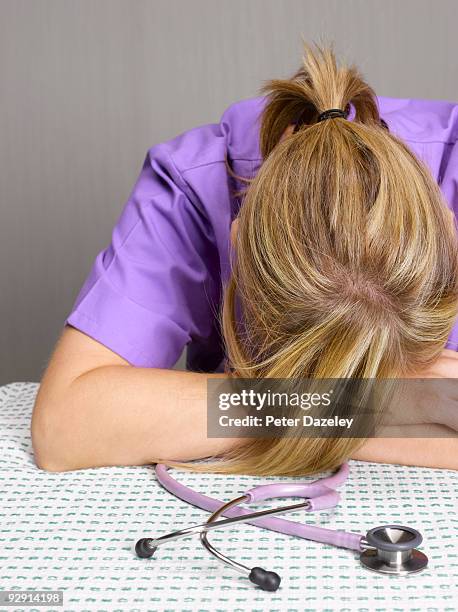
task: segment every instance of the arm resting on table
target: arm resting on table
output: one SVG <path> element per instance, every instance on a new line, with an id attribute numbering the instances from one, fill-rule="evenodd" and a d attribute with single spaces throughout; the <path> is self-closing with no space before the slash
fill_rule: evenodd
<path id="1" fill-rule="evenodd" d="M 38 467 L 51 471 L 64 471 L 115 465 L 142 465 L 155 462 L 159 459 L 189 460 L 207 457 L 244 443 L 246 439 L 219 439 L 206 437 L 207 381 L 209 377 L 222 378 L 223 374 L 194 373 L 163 369 L 133 367 L 127 361 L 98 342 L 74 328 L 67 326 L 57 344 L 41 383 L 33 411 L 31 429 L 35 458 Z M 454 469 L 458 469 L 458 438 L 424 438 L 376 438 L 367 441 L 352 457 L 361 460 Z M 458 358 L 448 358 L 446 376 L 458 375 Z"/>
<path id="2" fill-rule="evenodd" d="M 184 460 L 205 457 L 223 451 L 235 443 L 233 439 L 206 438 L 206 402 L 207 378 L 225 376 L 221 374 L 194 373 L 163 369 L 133 367 L 121 357 L 93 339 L 72 327 L 66 326 L 57 344 L 39 388 L 32 417 L 32 439 L 36 462 L 39 467 L 51 471 L 63 471 L 94 467 L 117 465 L 141 465 L 155 462 L 155 458 Z"/>

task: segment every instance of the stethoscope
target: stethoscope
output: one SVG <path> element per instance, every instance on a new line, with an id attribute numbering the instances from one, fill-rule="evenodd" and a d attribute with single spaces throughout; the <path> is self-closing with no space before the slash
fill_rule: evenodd
<path id="1" fill-rule="evenodd" d="M 213 512 L 206 523 L 192 526 L 155 538 L 141 538 L 136 542 L 135 551 L 140 558 L 151 558 L 159 546 L 198 533 L 203 546 L 220 561 L 247 576 L 250 581 L 267 591 L 277 591 L 282 578 L 276 573 L 259 567 L 250 568 L 226 556 L 209 542 L 207 535 L 210 530 L 228 527 L 237 523 L 247 523 L 288 535 L 358 551 L 362 567 L 383 574 L 404 575 L 422 571 L 428 564 L 428 557 L 416 548 L 422 543 L 422 534 L 410 527 L 391 524 L 372 528 L 364 535 L 314 526 L 277 518 L 264 518 L 274 515 L 302 509 L 308 512 L 332 508 L 338 504 L 341 495 L 334 489 L 346 481 L 350 467 L 345 463 L 331 476 L 311 482 L 284 483 L 260 485 L 225 503 L 197 492 L 173 479 L 165 465 L 157 464 L 155 469 L 157 478 L 164 488 L 177 497 L 195 506 Z M 302 497 L 304 501 L 296 504 L 254 512 L 238 506 L 243 503 L 253 503 L 278 497 Z M 220 516 L 229 517 L 217 521 Z"/>

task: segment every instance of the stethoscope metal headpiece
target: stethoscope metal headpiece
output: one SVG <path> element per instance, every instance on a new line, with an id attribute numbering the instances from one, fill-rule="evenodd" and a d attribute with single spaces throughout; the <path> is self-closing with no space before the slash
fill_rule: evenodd
<path id="1" fill-rule="evenodd" d="M 362 545 L 364 549 L 360 557 L 360 562 L 365 568 L 379 573 L 397 575 L 404 575 L 421 571 L 428 565 L 428 557 L 416 548 L 422 543 L 422 535 L 414 528 L 392 524 L 373 528 L 368 531 Z"/>

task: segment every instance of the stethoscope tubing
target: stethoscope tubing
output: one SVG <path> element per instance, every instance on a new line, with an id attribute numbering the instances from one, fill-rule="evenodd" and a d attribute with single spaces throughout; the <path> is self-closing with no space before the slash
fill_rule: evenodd
<path id="1" fill-rule="evenodd" d="M 270 517 L 266 518 L 248 519 L 246 523 L 280 533 L 361 552 L 364 548 L 364 535 L 349 532 L 333 530 L 279 518 Z M 155 470 L 158 481 L 164 488 L 177 497 L 192 505 L 211 512 L 215 512 L 223 506 L 224 502 L 193 490 L 174 479 L 163 464 L 157 464 Z M 299 483 L 306 491 L 308 486 L 312 492 L 317 485 L 324 485 L 330 488 L 339 486 L 345 482 L 349 471 L 348 464 L 343 464 L 339 470 L 331 476 L 311 483 Z M 248 509 L 237 506 L 226 509 L 222 515 L 228 518 L 246 516 L 254 513 Z M 271 497 L 282 497 L 281 493 L 276 494 L 275 487 L 282 487 L 282 485 L 267 485 L 271 490 Z"/>

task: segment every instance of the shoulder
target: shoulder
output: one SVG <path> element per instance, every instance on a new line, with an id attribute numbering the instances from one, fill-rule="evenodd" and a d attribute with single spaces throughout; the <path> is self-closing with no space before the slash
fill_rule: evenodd
<path id="1" fill-rule="evenodd" d="M 172 161 L 176 169 L 182 174 L 213 164 L 224 164 L 226 156 L 234 160 L 245 160 L 256 161 L 260 158 L 259 147 L 259 120 L 264 104 L 264 97 L 255 97 L 237 101 L 231 104 L 222 112 L 219 122 L 215 123 L 209 123 L 194 127 L 164 142 L 152 146 L 149 150 L 150 156 L 167 158 Z"/>
<path id="2" fill-rule="evenodd" d="M 432 142 L 455 143 L 458 137 L 458 102 L 430 99 L 404 98 L 394 98 L 378 96 L 380 114 L 388 123 L 391 131 L 405 140 L 424 143 Z"/>
<path id="3" fill-rule="evenodd" d="M 458 152 L 458 102 L 441 100 L 378 97 L 380 114 L 388 124 L 391 133 L 400 138 L 418 158 L 422 160 L 429 168 L 433 177 L 441 187 L 448 206 L 458 214 L 458 191 L 456 187 L 457 176 L 456 163 Z"/>
<path id="4" fill-rule="evenodd" d="M 260 164 L 259 141 L 259 121 L 264 103 L 263 96 L 235 101 L 223 110 L 219 122 L 200 125 L 185 131 L 168 140 L 152 146 L 147 152 L 147 163 L 150 171 L 166 174 L 172 182 L 176 184 L 187 197 L 187 200 L 209 220 L 222 245 L 226 243 L 231 219 L 236 215 L 239 204 L 234 192 L 241 187 L 228 173 L 226 160 L 237 175 L 252 176 Z"/>

